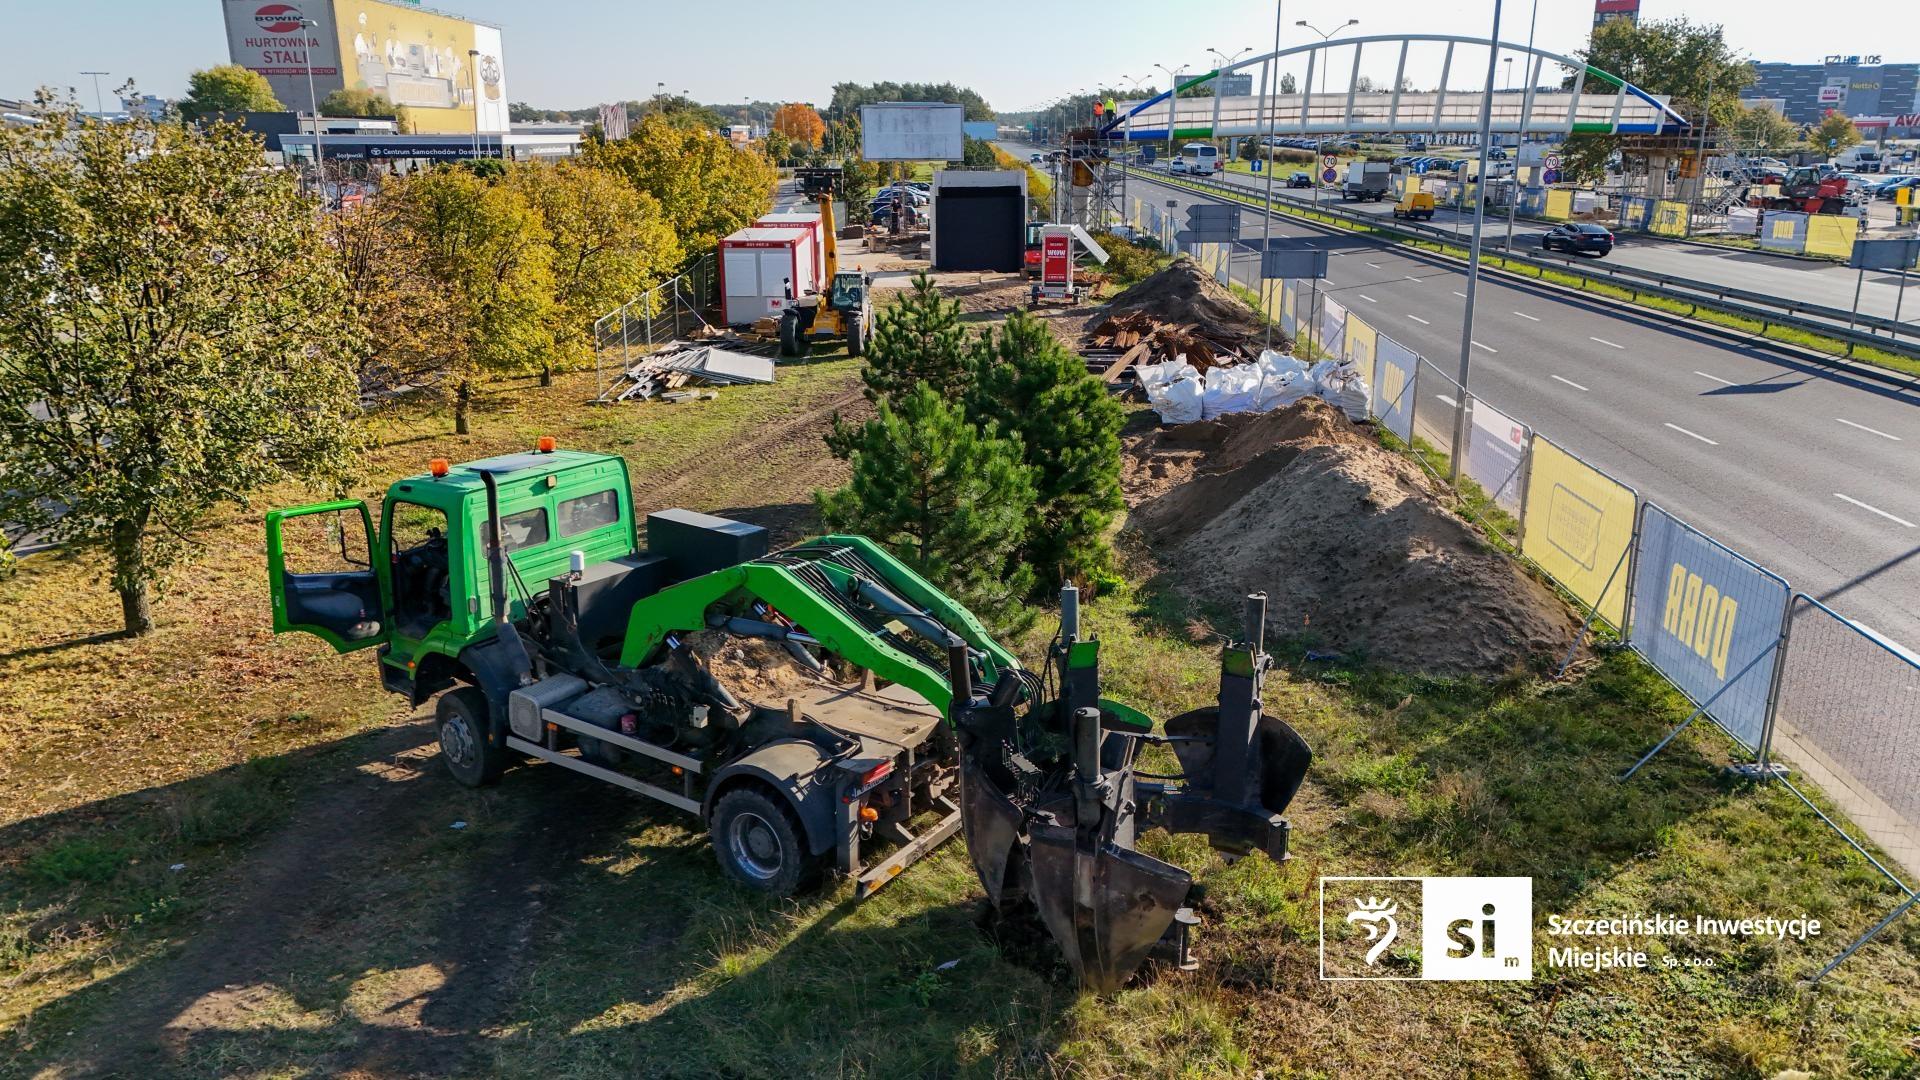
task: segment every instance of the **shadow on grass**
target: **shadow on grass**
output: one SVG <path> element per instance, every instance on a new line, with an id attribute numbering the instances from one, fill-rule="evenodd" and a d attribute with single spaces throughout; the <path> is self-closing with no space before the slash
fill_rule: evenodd
<path id="1" fill-rule="evenodd" d="M 13 660 L 58 653 L 69 649 L 89 645 L 102 644 L 125 639 L 130 635 L 124 630 L 104 632 L 26 648 L 0 654 L 0 663 Z"/>
<path id="2" fill-rule="evenodd" d="M 1 828 L 0 915 L 0 977 L 38 998 L 8 1003 L 23 1019 L 0 1040 L 0 1077 L 48 1069 L 80 1075 L 159 1077 L 247 1074 L 725 1076 L 867 1072 L 919 1076 L 954 1072 L 957 1059 L 1004 1060 L 1009 1045 L 1040 1054 L 1072 992 L 1004 962 L 973 922 L 978 890 L 961 844 L 952 844 L 858 907 L 845 886 L 783 902 L 736 889 L 721 876 L 700 826 L 689 817 L 546 765 L 511 769 L 498 787 L 474 792 L 455 785 L 433 757 L 431 724 L 418 721 Z"/>

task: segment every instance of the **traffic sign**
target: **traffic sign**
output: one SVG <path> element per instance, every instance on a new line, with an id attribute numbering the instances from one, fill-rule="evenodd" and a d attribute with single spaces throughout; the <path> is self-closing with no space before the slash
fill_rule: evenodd
<path id="1" fill-rule="evenodd" d="M 1331 154 L 1327 154 L 1323 156 L 1323 164 L 1330 169 L 1337 166 L 1338 160 L 1336 156 Z"/>
<path id="2" fill-rule="evenodd" d="M 1323 181 L 1330 183 L 1334 182 L 1337 177 L 1337 172 L 1333 167 L 1328 167 L 1323 171 L 1322 176 Z"/>
<path id="3" fill-rule="evenodd" d="M 1557 155 L 1548 155 L 1545 159 L 1545 168 L 1552 170 L 1559 170 L 1561 163 L 1561 158 Z"/>

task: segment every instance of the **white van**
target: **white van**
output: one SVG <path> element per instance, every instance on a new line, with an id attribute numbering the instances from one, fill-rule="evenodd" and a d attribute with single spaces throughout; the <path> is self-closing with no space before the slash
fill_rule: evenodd
<path id="1" fill-rule="evenodd" d="M 1837 169 L 1844 171 L 1879 172 L 1887 168 L 1885 156 L 1881 150 L 1872 144 L 1862 143 L 1846 149 L 1834 157 L 1833 162 Z"/>
<path id="2" fill-rule="evenodd" d="M 1206 144 L 1189 144 L 1182 147 L 1179 154 L 1170 165 L 1170 172 L 1204 176 L 1217 173 L 1221 168 L 1219 152 L 1216 147 Z"/>

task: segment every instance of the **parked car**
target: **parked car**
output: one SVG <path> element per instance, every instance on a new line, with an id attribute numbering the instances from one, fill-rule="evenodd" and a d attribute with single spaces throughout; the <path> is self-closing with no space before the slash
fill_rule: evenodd
<path id="1" fill-rule="evenodd" d="M 1892 200 L 1896 199 L 1896 192 L 1902 188 L 1915 187 L 1920 184 L 1920 175 L 1904 175 L 1882 183 L 1873 188 L 1873 192 L 1876 197 L 1881 199 Z"/>
<path id="2" fill-rule="evenodd" d="M 1314 185 L 1311 175 L 1304 171 L 1293 171 L 1286 181 L 1286 187 L 1290 189 L 1301 188 L 1310 188 Z"/>
<path id="3" fill-rule="evenodd" d="M 1568 222 L 1556 226 L 1544 234 L 1541 241 L 1543 251 L 1561 250 L 1571 254 L 1586 252 L 1601 256 L 1609 254 L 1614 244 L 1614 235 L 1603 226 L 1589 223 Z"/>

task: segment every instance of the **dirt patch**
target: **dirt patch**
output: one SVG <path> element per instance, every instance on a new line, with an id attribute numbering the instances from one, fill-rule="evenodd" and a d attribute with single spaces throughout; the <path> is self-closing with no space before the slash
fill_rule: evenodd
<path id="1" fill-rule="evenodd" d="M 1147 537 L 1169 578 L 1197 599 L 1236 606 L 1249 590 L 1267 591 L 1270 632 L 1406 671 L 1437 675 L 1501 675 L 1555 655 L 1574 637 L 1578 623 L 1566 605 L 1443 503 L 1444 493 L 1414 463 L 1383 448 L 1329 405 L 1312 399 L 1266 414 L 1242 414 L 1134 435 L 1129 439 L 1125 485 L 1134 525 Z"/>
<path id="2" fill-rule="evenodd" d="M 1249 306 L 1190 259 L 1180 257 L 1164 269 L 1142 280 L 1115 297 L 1087 323 L 1086 329 L 1091 330 L 1100 323 L 1123 312 L 1137 310 L 1165 323 L 1198 325 L 1213 334 L 1250 335 L 1264 326 L 1260 316 Z"/>

